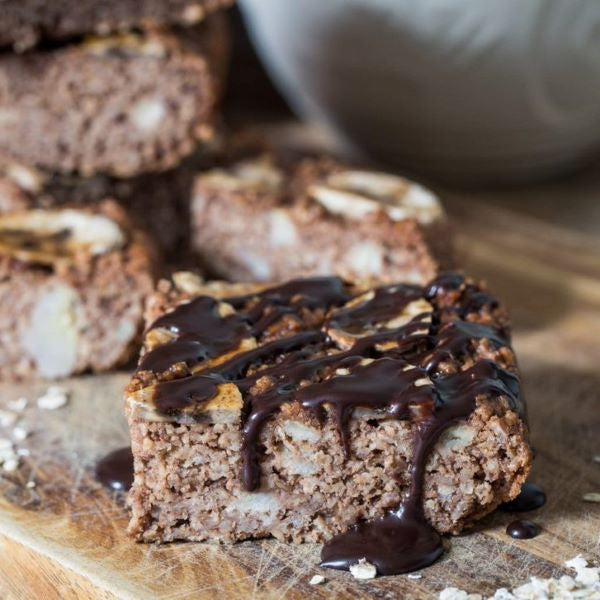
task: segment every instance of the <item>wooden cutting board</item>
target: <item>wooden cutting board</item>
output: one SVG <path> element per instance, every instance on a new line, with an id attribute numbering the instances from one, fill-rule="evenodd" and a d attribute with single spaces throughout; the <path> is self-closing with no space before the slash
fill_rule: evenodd
<path id="1" fill-rule="evenodd" d="M 127 444 L 127 432 L 121 412 L 121 391 L 128 377 L 126 373 L 75 378 L 64 383 L 72 395 L 67 407 L 52 411 L 38 410 L 34 401 L 46 388 L 45 384 L 1 385 L 0 406 L 22 395 L 31 399 L 21 421 L 33 433 L 18 446 L 31 450 L 17 471 L 0 479 L 0 597 L 8 599 L 135 598 L 291 598 L 432 598 L 447 585 L 491 595 L 496 588 L 520 585 L 532 575 L 546 577 L 563 573 L 562 562 L 580 553 L 597 562 L 600 558 L 600 504 L 583 503 L 582 494 L 600 490 L 600 466 L 591 459 L 600 453 L 600 248 L 597 239 L 521 215 L 518 210 L 498 208 L 498 197 L 491 205 L 483 194 L 445 194 L 457 231 L 461 252 L 469 270 L 488 279 L 493 289 L 511 307 L 514 323 L 514 341 L 519 356 L 537 457 L 532 480 L 542 485 L 548 496 L 547 506 L 530 516 L 542 527 L 542 534 L 530 541 L 515 541 L 503 533 L 512 516 L 499 512 L 482 521 L 475 531 L 447 540 L 448 551 L 435 565 L 422 571 L 420 580 L 398 575 L 359 583 L 346 573 L 318 569 L 319 547 L 315 545 L 292 546 L 269 540 L 226 546 L 204 544 L 138 545 L 124 535 L 127 516 L 122 497 L 99 487 L 93 475 L 95 461 L 108 451 Z M 328 579 L 321 586 L 309 586 L 310 578 L 320 572 Z M 504 193 L 509 200 L 522 192 Z M 30 479 L 37 483 L 33 489 L 25 486 Z"/>

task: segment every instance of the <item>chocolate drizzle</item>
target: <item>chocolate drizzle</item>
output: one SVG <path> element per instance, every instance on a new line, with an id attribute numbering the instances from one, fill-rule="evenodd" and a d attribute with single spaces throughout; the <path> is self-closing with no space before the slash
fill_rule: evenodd
<path id="1" fill-rule="evenodd" d="M 210 358 L 214 358 L 236 347 L 243 338 L 249 335 L 250 328 L 247 323 L 237 312 L 223 318 L 219 314 L 219 302 L 211 297 L 201 296 L 186 304 L 182 304 L 176 310 L 161 317 L 153 324 L 152 329 L 164 329 L 176 337 L 171 341 L 158 347 L 144 356 L 140 364 L 140 369 L 158 372 L 166 370 L 174 364 L 184 362 L 188 367 L 192 367 Z"/>
<path id="2" fill-rule="evenodd" d="M 372 293 L 373 297 L 363 303 L 337 311 L 330 321 L 331 325 L 342 329 L 347 332 L 362 331 L 382 322 L 388 321 L 395 316 L 408 304 L 423 297 L 423 291 L 419 287 L 398 284 L 393 286 L 388 286 L 375 289 Z"/>
<path id="3" fill-rule="evenodd" d="M 255 300 L 244 314 L 235 313 L 222 317 L 219 313 L 220 303 L 212 297 L 201 296 L 185 304 L 155 321 L 148 331 L 163 329 L 176 336 L 173 340 L 154 349 L 143 357 L 137 369 L 155 372 L 167 371 L 173 364 L 184 363 L 191 368 L 209 358 L 214 358 L 237 348 L 243 339 L 261 334 L 286 314 L 296 314 L 303 309 L 312 309 L 344 304 L 348 299 L 342 280 L 337 278 L 313 278 L 292 281 L 259 294 L 229 298 L 225 301 L 236 310 Z"/>
<path id="4" fill-rule="evenodd" d="M 546 496 L 543 490 L 535 484 L 529 483 L 525 483 L 522 487 L 521 491 L 515 499 L 501 505 L 500 509 L 507 512 L 528 512 L 542 507 L 546 501 Z"/>
<path id="5" fill-rule="evenodd" d="M 96 477 L 101 484 L 114 491 L 126 491 L 130 489 L 134 479 L 133 460 L 133 456 L 130 447 L 125 447 L 111 452 L 99 460 L 96 466 Z"/>
<path id="6" fill-rule="evenodd" d="M 517 539 L 530 539 L 536 537 L 539 533 L 539 528 L 533 522 L 521 520 L 512 521 L 507 527 L 506 532 L 510 537 Z"/>
<path id="7" fill-rule="evenodd" d="M 326 543 L 322 553 L 323 566 L 345 569 L 365 556 L 384 575 L 417 569 L 433 562 L 442 552 L 440 536 L 425 520 L 422 494 L 426 463 L 431 450 L 444 430 L 455 422 L 468 416 L 476 407 L 477 398 L 504 398 L 514 410 L 522 411 L 517 377 L 494 362 L 478 356 L 477 349 L 484 339 L 493 350 L 509 346 L 505 330 L 466 320 L 467 315 L 487 314 L 487 323 L 498 303 L 458 274 L 444 274 L 426 288 L 401 285 L 387 286 L 353 299 L 347 284 L 335 277 L 293 281 L 257 294 L 223 300 L 236 310 L 225 316 L 219 316 L 217 300 L 202 296 L 159 319 L 150 329 L 167 329 L 175 338 L 144 355 L 138 370 L 164 371 L 177 361 L 196 369 L 188 376 L 157 384 L 153 398 L 157 412 L 172 414 L 199 407 L 218 395 L 220 385 L 233 382 L 242 395 L 242 483 L 248 491 L 260 486 L 260 434 L 264 426 L 285 403 L 296 402 L 319 422 L 334 419 L 345 455 L 351 455 L 350 422 L 355 407 L 376 409 L 390 419 L 415 422 L 415 443 L 410 470 L 410 485 L 400 505 L 379 520 L 360 523 Z M 235 354 L 202 372 L 202 361 L 236 351 L 242 340 L 250 336 L 257 338 L 288 315 L 302 331 L 286 331 L 292 335 L 265 342 L 254 349 Z M 415 301 L 415 309 L 403 316 L 403 310 Z M 441 302 L 448 294 L 454 297 L 450 303 Z M 344 338 L 342 349 L 335 341 Z"/>

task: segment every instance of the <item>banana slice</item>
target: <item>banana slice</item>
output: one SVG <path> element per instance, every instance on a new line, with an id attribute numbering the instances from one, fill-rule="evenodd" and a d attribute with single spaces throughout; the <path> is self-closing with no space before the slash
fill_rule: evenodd
<path id="1" fill-rule="evenodd" d="M 83 253 L 96 256 L 121 247 L 126 243 L 126 235 L 116 222 L 105 216 L 74 209 L 63 209 L 53 210 L 34 209 L 26 211 L 0 216 L 0 255 L 9 256 L 25 262 L 47 265 L 73 261 L 75 257 Z"/>
<path id="2" fill-rule="evenodd" d="M 413 182 L 397 176 L 376 172 L 357 170 L 348 170 L 331 174 L 322 182 L 309 187 L 309 194 L 329 212 L 354 220 L 359 220 L 368 215 L 381 211 L 385 212 L 391 220 L 398 221 L 413 218 L 424 224 L 430 223 L 443 216 L 443 211 L 439 200 L 432 192 Z"/>
<path id="3" fill-rule="evenodd" d="M 211 187 L 215 186 L 222 190 L 237 191 L 251 189 L 259 191 L 277 191 L 283 186 L 283 174 L 268 156 L 262 156 L 257 159 L 239 162 L 228 170 L 220 169 L 212 169 L 199 178 L 203 185 Z"/>

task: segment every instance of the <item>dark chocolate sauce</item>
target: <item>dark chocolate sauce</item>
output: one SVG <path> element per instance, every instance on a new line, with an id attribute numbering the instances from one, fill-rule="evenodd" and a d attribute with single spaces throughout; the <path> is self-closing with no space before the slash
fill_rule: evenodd
<path id="1" fill-rule="evenodd" d="M 390 513 L 381 519 L 363 522 L 351 527 L 349 531 L 333 538 L 324 545 L 321 555 L 321 566 L 335 569 L 346 570 L 362 558 L 375 565 L 379 575 L 392 575 L 416 570 L 427 566 L 434 562 L 443 552 L 441 537 L 429 524 L 424 521 L 419 511 L 416 515 L 403 512 L 398 516 L 394 513 Z"/>
<path id="2" fill-rule="evenodd" d="M 219 315 L 219 302 L 213 298 L 201 296 L 158 319 L 149 329 L 164 329 L 177 336 L 174 340 L 159 346 L 145 355 L 140 362 L 139 369 L 157 372 L 166 370 L 174 364 L 184 362 L 191 368 L 209 358 L 214 358 L 237 347 L 242 339 L 250 335 L 249 324 L 237 313 L 224 318 Z"/>
<path id="3" fill-rule="evenodd" d="M 513 538 L 518 539 L 530 539 L 536 537 L 539 533 L 539 527 L 530 521 L 520 520 L 516 520 L 507 525 L 506 533 Z"/>
<path id="4" fill-rule="evenodd" d="M 148 330 L 164 329 L 177 336 L 171 341 L 159 346 L 142 357 L 138 369 L 159 372 L 165 371 L 177 363 L 183 363 L 192 368 L 207 359 L 216 357 L 236 349 L 244 338 L 259 335 L 275 323 L 285 314 L 294 314 L 303 309 L 326 308 L 343 304 L 349 299 L 343 280 L 334 277 L 295 280 L 257 294 L 225 299 L 227 303 L 239 310 L 248 304 L 252 304 L 244 315 L 237 312 L 223 318 L 219 313 L 219 302 L 212 297 L 200 296 L 155 321 Z"/>
<path id="5" fill-rule="evenodd" d="M 164 327 L 176 336 L 174 340 L 148 353 L 138 368 L 161 371 L 178 361 L 201 366 L 203 360 L 235 350 L 242 338 L 249 335 L 258 336 L 286 315 L 299 319 L 307 311 L 322 310 L 321 326 L 237 354 L 208 371 L 157 384 L 153 402 L 160 413 L 172 414 L 193 409 L 215 397 L 221 384 L 234 382 L 245 401 L 242 413 L 242 483 L 248 491 L 260 486 L 260 434 L 265 424 L 285 403 L 296 402 L 322 423 L 333 417 L 346 457 L 351 451 L 349 424 L 354 409 L 359 406 L 383 410 L 389 419 L 412 420 L 416 425 L 415 445 L 410 470 L 410 485 L 399 506 L 380 519 L 360 523 L 329 541 L 323 548 L 322 566 L 345 569 L 363 557 L 375 565 L 381 575 L 401 573 L 431 564 L 442 552 L 441 538 L 424 518 L 422 493 L 425 467 L 431 449 L 447 427 L 473 412 L 477 396 L 503 397 L 522 415 L 518 379 L 493 362 L 476 356 L 477 340 L 486 339 L 495 348 L 509 345 L 503 331 L 464 320 L 465 315 L 495 309 L 496 301 L 455 274 L 444 274 L 425 289 L 400 285 L 379 288 L 364 302 L 340 308 L 350 300 L 345 283 L 336 277 L 293 281 L 258 294 L 225 299 L 238 312 L 219 318 L 214 300 L 200 298 L 158 320 L 151 328 Z M 421 298 L 429 300 L 435 309 L 395 327 L 391 325 L 407 304 Z M 332 339 L 334 331 L 348 332 L 356 339 L 350 348 L 341 352 Z M 470 368 L 456 372 L 455 361 L 463 355 L 473 358 Z M 454 298 L 448 307 L 439 302 L 449 290 Z"/>
<path id="6" fill-rule="evenodd" d="M 465 286 L 465 278 L 462 274 L 455 272 L 448 272 L 438 275 L 424 290 L 423 295 L 427 300 L 434 301 L 439 296 L 448 292 L 458 291 Z"/>
<path id="7" fill-rule="evenodd" d="M 130 447 L 125 447 L 111 452 L 97 462 L 95 471 L 97 480 L 105 486 L 115 491 L 125 491 L 129 490 L 133 482 L 134 475 L 133 464 L 133 456 Z"/>
<path id="8" fill-rule="evenodd" d="M 423 297 L 422 289 L 415 286 L 399 285 L 382 287 L 373 291 L 373 298 L 355 307 L 351 307 L 337 311 L 330 321 L 331 325 L 346 331 L 363 331 L 372 327 L 377 323 L 385 323 L 397 315 L 408 303 Z"/>
<path id="9" fill-rule="evenodd" d="M 489 327 L 476 323 L 458 320 L 459 321 L 451 321 L 441 326 L 437 335 L 437 342 L 435 345 L 435 352 L 426 364 L 427 371 L 436 371 L 442 362 L 464 356 L 472 350 L 476 342 L 482 339 L 486 339 L 496 348 L 508 345 L 508 341 L 500 333 Z"/>
<path id="10" fill-rule="evenodd" d="M 520 493 L 515 499 L 500 506 L 500 509 L 507 512 L 525 512 L 537 509 L 543 506 L 546 501 L 546 495 L 540 487 L 531 483 L 525 483 L 522 488 Z"/>
<path id="11" fill-rule="evenodd" d="M 321 556 L 322 566 L 345 570 L 363 558 L 375 565 L 379 574 L 384 575 L 398 574 L 427 566 L 438 558 L 443 550 L 440 536 L 427 522 L 424 515 L 422 493 L 426 463 L 430 451 L 443 431 L 454 422 L 469 415 L 475 407 L 475 398 L 482 393 L 494 396 L 505 395 L 515 407 L 518 403 L 512 391 L 515 379 L 490 361 L 481 361 L 466 371 L 435 380 L 432 391 L 436 398 L 435 407 L 428 416 L 419 420 L 412 461 L 410 466 L 411 482 L 409 490 L 397 510 L 388 514 L 384 519 L 362 523 L 335 537 L 324 545 Z"/>

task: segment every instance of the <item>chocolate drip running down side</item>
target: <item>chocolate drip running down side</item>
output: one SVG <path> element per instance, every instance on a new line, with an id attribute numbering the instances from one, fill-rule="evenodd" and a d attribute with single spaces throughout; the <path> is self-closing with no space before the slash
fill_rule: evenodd
<path id="1" fill-rule="evenodd" d="M 446 428 L 474 412 L 478 397 L 503 398 L 522 415 L 517 377 L 490 360 L 476 359 L 475 346 L 484 339 L 495 349 L 509 346 L 503 331 L 463 319 L 474 310 L 496 310 L 496 301 L 455 274 L 445 274 L 426 288 L 400 285 L 382 287 L 347 304 L 352 298 L 347 286 L 338 278 L 299 280 L 252 295 L 223 300 L 237 311 L 220 319 L 208 297 L 200 297 L 159 319 L 151 328 L 166 328 L 178 337 L 146 354 L 138 369 L 163 371 L 177 361 L 199 367 L 199 373 L 157 384 L 153 398 L 157 411 L 168 415 L 200 406 L 217 396 L 220 384 L 235 383 L 244 401 L 241 426 L 242 448 L 242 480 L 246 490 L 256 490 L 260 484 L 260 434 L 266 423 L 287 403 L 296 402 L 323 424 L 327 418 L 334 418 L 345 456 L 351 455 L 349 425 L 355 407 L 367 407 L 384 413 L 387 418 L 415 422 L 415 444 L 410 469 L 410 485 L 400 505 L 381 519 L 360 523 L 329 541 L 322 551 L 323 566 L 345 569 L 364 557 L 384 575 L 405 572 L 431 564 L 442 552 L 440 536 L 425 520 L 422 494 L 426 463 L 432 448 Z M 202 360 L 235 350 L 244 336 L 258 336 L 285 315 L 294 315 L 301 321 L 302 312 L 322 310 L 320 325 L 242 352 L 202 373 Z M 413 301 L 431 301 L 434 310 L 396 321 L 396 317 Z M 471 366 L 455 372 L 447 370 L 448 362 L 464 356 L 474 357 Z M 437 307 L 436 299 L 448 288 L 460 298 L 450 307 Z M 333 331 L 351 336 L 350 348 L 343 350 L 336 346 Z M 197 353 L 194 342 L 203 350 Z"/>

